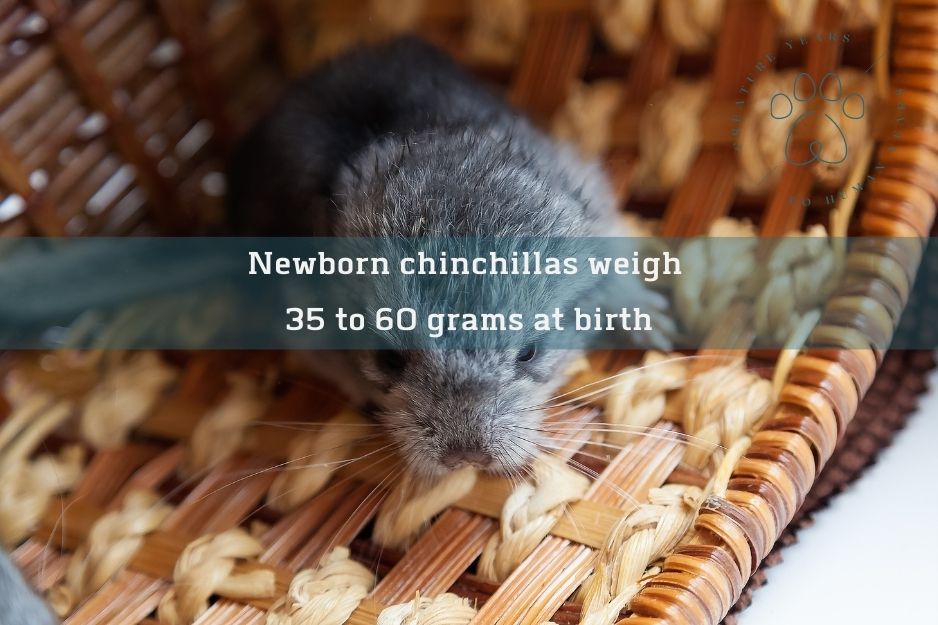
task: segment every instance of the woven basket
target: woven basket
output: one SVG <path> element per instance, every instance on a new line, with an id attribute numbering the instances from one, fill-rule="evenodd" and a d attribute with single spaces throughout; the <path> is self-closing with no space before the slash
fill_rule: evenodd
<path id="1" fill-rule="evenodd" d="M 935 212 L 938 97 L 938 1 L 723 1 L 457 0 L 450 2 L 280 1 L 0 0 L 0 233 L 8 236 L 211 232 L 220 221 L 224 155 L 288 78 L 349 46 L 413 30 L 447 50 L 538 122 L 604 162 L 624 207 L 644 218 L 641 226 L 664 236 L 692 236 L 725 231 L 784 237 L 822 224 L 830 234 L 903 237 L 868 241 L 848 255 L 844 279 L 818 316 L 791 314 L 784 336 L 808 329 L 792 350 L 747 353 L 755 337 L 733 335 L 745 308 L 722 310 L 720 346 L 667 375 L 657 368 L 603 407 L 620 415 L 622 429 L 654 427 L 651 435 L 599 440 L 586 434 L 561 443 L 570 464 L 596 476 L 592 486 L 571 485 L 563 467 L 546 466 L 529 485 L 459 472 L 431 491 L 399 479 L 398 462 L 375 443 L 359 445 L 345 433 L 363 427 L 338 394 L 295 368 L 290 357 L 272 353 L 7 354 L 0 362 L 6 390 L 0 412 L 0 527 L 16 561 L 70 623 L 264 623 L 268 608 L 284 623 L 416 623 L 416 612 L 452 623 L 716 623 L 723 619 L 801 506 L 871 387 L 910 291 Z M 843 74 L 844 93 L 863 93 L 869 112 L 852 131 L 850 159 L 835 171 L 787 163 L 778 138 L 752 129 L 774 92 L 763 79 L 787 86 L 801 68 L 812 76 Z M 579 373 L 581 383 L 659 356 L 601 352 Z M 810 136 L 795 135 L 794 154 L 810 152 Z M 326 458 L 318 466 L 296 471 L 306 457 Z"/>

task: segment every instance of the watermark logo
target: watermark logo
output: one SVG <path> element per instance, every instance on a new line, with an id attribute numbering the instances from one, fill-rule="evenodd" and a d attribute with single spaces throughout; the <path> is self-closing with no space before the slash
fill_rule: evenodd
<path id="1" fill-rule="evenodd" d="M 829 112 L 832 105 L 842 111 L 844 124 L 862 119 L 866 112 L 866 104 L 861 94 L 856 92 L 844 94 L 843 82 L 838 74 L 829 71 L 818 82 L 810 74 L 803 72 L 795 76 L 790 93 L 778 92 L 771 97 L 768 114 L 775 120 L 791 120 L 786 137 L 785 150 L 786 161 L 794 166 L 803 167 L 818 163 L 829 165 L 837 165 L 847 160 L 849 153 L 847 137 L 841 125 Z M 812 130 L 814 138 L 810 138 L 807 145 L 809 157 L 801 159 L 793 148 L 796 135 L 800 136 L 802 125 Z M 834 138 L 826 144 L 816 136 L 830 135 Z M 821 133 L 823 125 L 829 125 L 828 130 L 833 132 Z"/>
<path id="2" fill-rule="evenodd" d="M 755 90 L 760 78 L 780 71 L 777 66 L 778 54 L 770 52 L 757 59 L 737 91 L 731 122 L 732 148 L 742 155 L 747 110 L 756 108 L 768 101 L 768 113 L 760 112 L 759 122 L 767 119 L 769 123 L 751 125 L 762 129 L 775 123 L 786 124 L 780 136 L 785 138 L 784 154 L 779 140 L 777 159 L 764 152 L 765 168 L 763 181 L 779 176 L 782 167 L 816 167 L 821 171 L 850 166 L 849 159 L 871 139 L 857 140 L 865 134 L 852 124 L 871 124 L 866 112 L 872 104 L 856 89 L 850 87 L 851 80 L 832 71 L 818 78 L 804 72 L 795 75 L 790 86 L 776 85 L 767 92 Z M 788 196 L 788 205 L 832 207 L 850 195 L 860 195 L 886 165 L 877 159 L 870 164 L 864 177 L 844 182 L 838 189 L 821 186 L 814 188 L 805 196 Z M 831 31 L 817 33 L 782 42 L 784 51 L 805 54 L 809 44 L 849 46 L 851 42 L 850 34 Z M 896 88 L 892 97 L 896 110 L 895 125 L 891 136 L 895 141 L 902 137 L 905 115 L 902 88 Z M 874 59 L 862 74 L 870 74 L 877 63 L 889 58 L 887 53 Z M 753 94 L 758 94 L 759 102 L 748 102 Z M 774 150 L 776 143 L 768 143 Z"/>

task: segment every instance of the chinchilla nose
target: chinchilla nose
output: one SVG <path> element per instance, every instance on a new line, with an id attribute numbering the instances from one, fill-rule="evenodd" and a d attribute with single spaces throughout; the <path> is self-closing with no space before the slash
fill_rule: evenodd
<path id="1" fill-rule="evenodd" d="M 491 465 L 493 458 L 489 453 L 479 449 L 471 448 L 450 448 L 441 456 L 441 463 L 449 469 L 455 469 L 467 465 L 479 468 L 486 468 Z"/>

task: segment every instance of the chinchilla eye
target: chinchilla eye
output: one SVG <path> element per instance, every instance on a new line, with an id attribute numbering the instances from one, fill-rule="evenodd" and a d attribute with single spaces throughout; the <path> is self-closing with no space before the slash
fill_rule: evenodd
<path id="1" fill-rule="evenodd" d="M 519 351 L 516 357 L 516 361 L 522 363 L 527 363 L 532 361 L 536 357 L 537 353 L 537 346 L 535 343 L 531 343 L 520 350 Z"/>

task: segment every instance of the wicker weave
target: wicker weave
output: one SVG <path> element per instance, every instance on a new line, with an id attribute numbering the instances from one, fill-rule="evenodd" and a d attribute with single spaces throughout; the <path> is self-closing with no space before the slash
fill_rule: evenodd
<path id="1" fill-rule="evenodd" d="M 656 221 L 649 226 L 667 237 L 705 234 L 720 217 L 749 218 L 762 236 L 782 236 L 822 223 L 830 233 L 907 237 L 868 242 L 848 256 L 845 274 L 800 352 L 752 353 L 746 363 L 778 376 L 775 390 L 740 364 L 755 337 L 734 335 L 735 322 L 753 311 L 731 307 L 718 331 L 738 352 L 706 352 L 673 380 L 647 379 L 622 402 L 657 404 L 654 435 L 615 441 L 620 450 L 581 437 L 565 443 L 564 454 L 598 476 L 594 483 L 526 519 L 507 513 L 504 502 L 524 500 L 504 479 L 460 475 L 431 495 L 398 481 L 395 457 L 367 444 L 361 461 L 303 477 L 325 488 L 284 505 L 284 460 L 355 447 L 339 438 L 299 437 L 290 428 L 250 426 L 253 421 L 314 423 L 331 436 L 354 419 L 333 391 L 297 373 L 282 354 L 164 354 L 155 366 L 145 355 L 14 354 L 3 360 L 7 392 L 1 406 L 0 472 L 17 471 L 20 488 L 0 496 L 22 523 L 3 536 L 29 578 L 75 623 L 183 623 L 262 623 L 267 610 L 300 625 L 303 605 L 325 585 L 355 624 L 373 624 L 390 605 L 414 604 L 382 615 L 383 623 L 408 623 L 406 613 L 435 610 L 455 623 L 574 623 L 599 605 L 594 622 L 717 623 L 727 614 L 802 503 L 869 390 L 906 299 L 934 216 L 938 102 L 938 2 L 922 0 L 888 2 L 732 0 L 690 3 L 571 0 L 417 2 L 174 1 L 94 0 L 77 2 L 0 0 L 0 232 L 9 235 L 210 231 L 218 221 L 223 156 L 284 80 L 345 47 L 413 29 L 448 50 L 540 123 L 603 158 L 624 207 Z M 788 165 L 753 179 L 753 162 L 732 148 L 757 99 L 740 95 L 765 62 L 819 76 L 834 69 L 865 75 L 875 110 L 848 167 L 834 173 Z M 747 392 L 741 429 L 732 429 L 727 407 L 693 382 L 710 374 L 717 390 L 735 384 Z M 490 550 L 530 530 L 536 537 L 520 562 L 482 569 Z M 121 411 L 87 411 L 96 389 L 134 388 Z M 432 521 L 426 529 L 379 510 L 386 495 Z M 641 355 L 594 354 L 592 372 L 619 371 Z M 149 496 L 137 491 L 161 493 L 172 507 L 144 519 L 132 510 Z M 677 89 L 684 103 L 679 119 L 647 113 Z M 650 126 L 670 135 L 663 149 L 684 149 L 663 160 L 643 134 Z M 674 415 L 675 397 L 701 399 L 698 413 Z M 95 432 L 119 436 L 121 423 L 137 432 L 128 441 L 96 439 Z M 234 370 L 254 381 L 246 390 L 228 376 Z M 86 462 L 75 440 L 97 443 Z M 262 384 L 271 369 L 280 373 L 277 389 Z M 847 32 L 849 41 L 812 35 Z M 69 481 L 44 479 L 51 472 L 74 477 Z M 371 581 L 353 561 L 378 573 Z"/>

